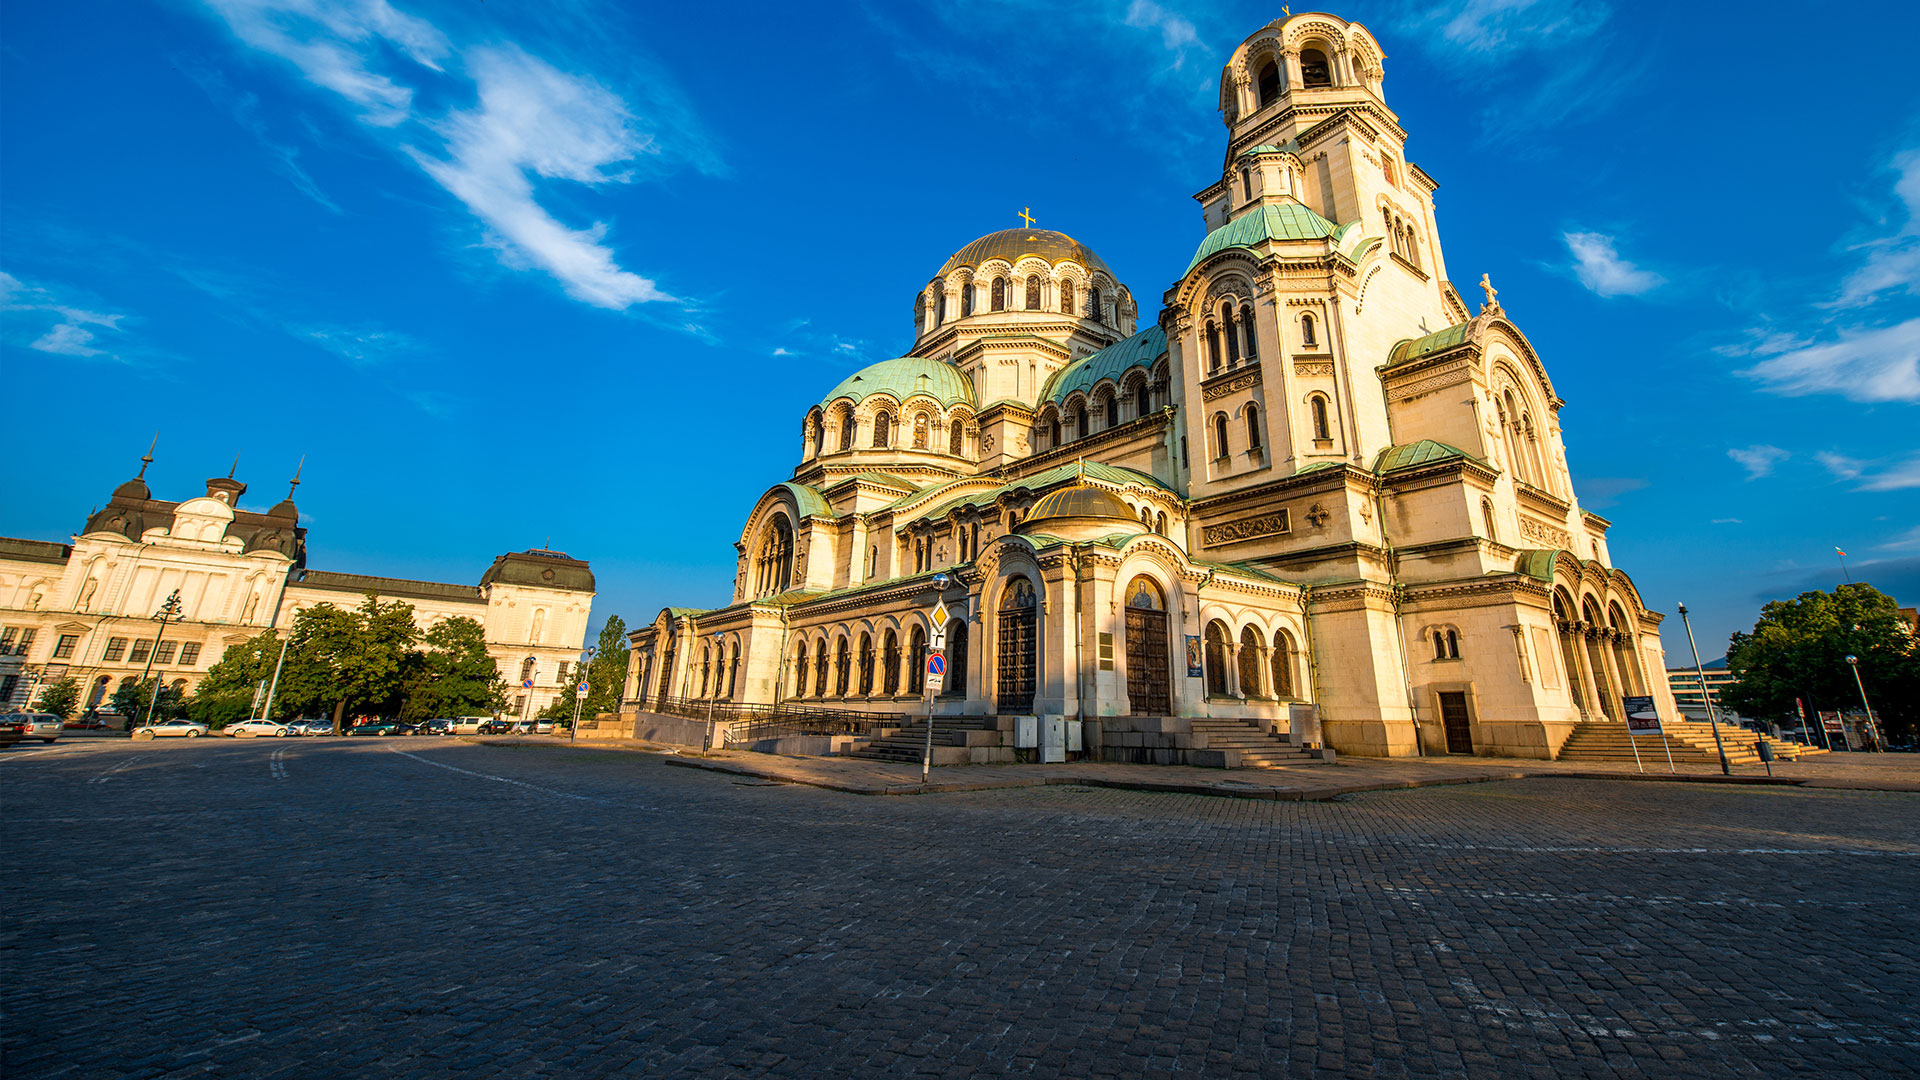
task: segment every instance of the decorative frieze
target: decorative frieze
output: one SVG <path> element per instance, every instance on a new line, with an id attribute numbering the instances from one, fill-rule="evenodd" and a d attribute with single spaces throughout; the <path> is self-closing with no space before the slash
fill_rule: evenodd
<path id="1" fill-rule="evenodd" d="M 1289 511 L 1284 509 L 1240 520 L 1205 526 L 1203 530 L 1203 543 L 1210 547 L 1246 541 L 1263 537 L 1290 533 Z"/>
<path id="2" fill-rule="evenodd" d="M 1545 547 L 1572 550 L 1572 540 L 1570 534 L 1563 529 L 1523 515 L 1519 519 L 1519 530 L 1524 538 Z"/>
<path id="3" fill-rule="evenodd" d="M 1208 402 L 1261 385 L 1262 380 L 1260 367 L 1256 364 L 1239 372 L 1217 377 L 1212 381 L 1203 385 L 1203 398 Z"/>
<path id="4" fill-rule="evenodd" d="M 1296 361 L 1294 365 L 1294 374 L 1298 377 L 1331 377 L 1334 373 L 1334 364 L 1330 361 Z"/>

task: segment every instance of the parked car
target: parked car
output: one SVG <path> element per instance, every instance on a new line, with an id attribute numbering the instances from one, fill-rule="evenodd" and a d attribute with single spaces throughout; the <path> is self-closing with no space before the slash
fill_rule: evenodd
<path id="1" fill-rule="evenodd" d="M 414 733 L 411 726 L 397 721 L 387 720 L 377 720 L 353 726 L 345 734 L 352 736 L 386 736 L 409 735 Z"/>
<path id="2" fill-rule="evenodd" d="M 224 734 L 234 737 L 249 737 L 266 736 L 285 737 L 291 734 L 288 725 L 268 719 L 256 718 L 227 725 L 223 730 Z"/>
<path id="3" fill-rule="evenodd" d="M 479 723 L 476 729 L 476 734 L 489 735 L 508 734 L 512 727 L 507 721 L 499 719 L 487 719 Z"/>
<path id="4" fill-rule="evenodd" d="M 534 720 L 533 731 L 538 734 L 552 734 L 555 730 L 554 721 L 547 719 Z"/>
<path id="5" fill-rule="evenodd" d="M 331 736 L 334 732 L 333 724 L 330 720 L 322 718 L 312 718 L 294 722 L 302 729 L 296 733 L 310 736 Z"/>
<path id="6" fill-rule="evenodd" d="M 490 717 L 482 716 L 465 716 L 452 719 L 453 729 L 454 734 L 483 734 L 488 733 L 482 730 L 483 725 L 492 722 Z"/>
<path id="7" fill-rule="evenodd" d="M 5 721 L 23 725 L 20 732 L 25 739 L 37 739 L 44 743 L 53 743 L 62 733 L 64 729 L 61 719 L 56 715 L 49 713 L 22 712 L 10 714 L 4 717 Z"/>
<path id="8" fill-rule="evenodd" d="M 413 734 L 424 735 L 446 736 L 454 734 L 454 721 L 449 718 L 435 718 L 421 722 L 414 730 Z"/>
<path id="9" fill-rule="evenodd" d="M 182 718 L 175 718 L 155 724 L 137 727 L 130 733 L 133 739 L 151 739 L 157 737 L 173 737 L 196 738 L 208 734 L 209 728 L 206 724 L 195 722 Z"/>
<path id="10" fill-rule="evenodd" d="M 25 737 L 26 723 L 22 720 L 15 716 L 0 716 L 0 747 L 11 746 L 19 742 Z"/>
<path id="11" fill-rule="evenodd" d="M 69 730 L 107 730 L 110 726 L 97 716 L 83 716 L 79 718 L 66 721 L 63 726 Z"/>

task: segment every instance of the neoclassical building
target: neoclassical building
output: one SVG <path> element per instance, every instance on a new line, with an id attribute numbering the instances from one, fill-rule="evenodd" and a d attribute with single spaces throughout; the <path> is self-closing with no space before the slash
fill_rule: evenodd
<path id="1" fill-rule="evenodd" d="M 270 628 L 289 628 L 297 611 L 323 603 L 356 608 L 368 592 L 410 604 L 422 631 L 444 619 L 465 615 L 480 622 L 516 712 L 543 707 L 561 693 L 571 664 L 578 662 L 596 586 L 588 563 L 551 550 L 512 552 L 497 557 L 474 584 L 439 583 L 307 569 L 306 531 L 293 500 L 297 477 L 284 500 L 262 513 L 238 508 L 248 486 L 229 475 L 207 480 L 204 494 L 178 502 L 156 499 L 145 479 L 150 453 L 136 477 L 119 485 L 68 543 L 0 537 L 0 705 L 24 709 L 31 684 L 72 676 L 83 685 L 82 708 L 98 706 L 119 683 L 134 682 L 149 670 L 174 687 L 190 691 L 228 648 Z M 178 617 L 164 628 L 153 617 L 177 589 L 182 606 Z"/>
<path id="2" fill-rule="evenodd" d="M 1454 286 L 1434 220 L 1435 181 L 1406 158 L 1406 133 L 1385 101 L 1383 49 L 1361 24 L 1306 13 L 1268 24 L 1236 48 L 1220 79 L 1226 145 L 1219 172 L 1198 194 L 1204 232 L 1144 327 L 1133 291 L 1082 241 L 1032 226 L 995 232 L 959 248 L 912 297 L 913 342 L 906 354 L 851 374 L 800 415 L 799 464 L 746 514 L 732 598 L 715 609 L 670 608 L 635 633 L 627 697 L 639 707 L 667 696 L 917 712 L 935 574 L 946 574 L 948 683 L 935 709 L 979 716 L 1055 715 L 1096 722 L 1105 717 L 1228 717 L 1275 729 L 1307 715 L 1336 750 L 1377 755 L 1456 753 L 1552 757 L 1578 723 L 1621 718 L 1623 695 L 1651 695 L 1673 716 L 1655 615 L 1607 553 L 1608 521 L 1581 508 L 1568 473 L 1558 397 L 1544 361 L 1481 275 L 1477 314 Z"/>

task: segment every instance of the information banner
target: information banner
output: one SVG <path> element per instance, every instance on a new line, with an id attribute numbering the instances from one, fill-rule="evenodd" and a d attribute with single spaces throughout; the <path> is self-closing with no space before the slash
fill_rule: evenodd
<path id="1" fill-rule="evenodd" d="M 1185 635 L 1186 645 L 1187 673 L 1189 677 L 1202 677 L 1204 673 L 1203 666 L 1203 654 L 1200 637 L 1196 635 Z"/>
<path id="2" fill-rule="evenodd" d="M 1650 696 L 1625 696 L 1623 701 L 1627 727 L 1630 736 L 1660 733 L 1662 729 L 1654 698 Z"/>

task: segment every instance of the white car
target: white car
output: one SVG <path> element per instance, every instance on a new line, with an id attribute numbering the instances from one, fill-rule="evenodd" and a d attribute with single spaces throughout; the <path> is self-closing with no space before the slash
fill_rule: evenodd
<path id="1" fill-rule="evenodd" d="M 285 737 L 290 734 L 289 726 L 280 722 L 258 718 L 227 725 L 223 730 L 225 734 L 235 737 L 245 737 L 268 736 Z"/>
<path id="2" fill-rule="evenodd" d="M 173 737 L 196 738 L 207 734 L 209 730 L 208 725 L 179 718 L 164 721 L 160 723 L 136 728 L 130 733 L 133 739 L 150 739 L 158 737 Z"/>

